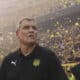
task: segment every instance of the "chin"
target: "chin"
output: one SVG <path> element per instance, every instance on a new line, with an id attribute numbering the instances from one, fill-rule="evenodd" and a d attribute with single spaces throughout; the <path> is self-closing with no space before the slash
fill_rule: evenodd
<path id="1" fill-rule="evenodd" d="M 37 41 L 33 39 L 31 40 L 27 40 L 28 43 L 35 43 Z"/>
<path id="2" fill-rule="evenodd" d="M 37 42 L 35 41 L 29 41 L 26 43 L 31 44 L 35 44 Z"/>
<path id="3" fill-rule="evenodd" d="M 36 44 L 36 42 L 30 42 L 26 45 L 32 46 Z"/>

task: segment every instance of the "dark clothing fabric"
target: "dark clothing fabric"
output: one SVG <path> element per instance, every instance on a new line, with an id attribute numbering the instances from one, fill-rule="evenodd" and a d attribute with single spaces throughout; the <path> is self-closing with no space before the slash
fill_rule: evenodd
<path id="1" fill-rule="evenodd" d="M 74 75 L 76 79 L 76 80 L 80 80 L 80 64 L 77 65 L 71 69 L 71 71 Z"/>
<path id="2" fill-rule="evenodd" d="M 0 80 L 68 80 L 66 75 L 65 74 L 65 73 L 60 64 L 59 61 L 53 52 L 49 50 L 38 45 L 37 45 L 30 55 L 26 56 L 23 55 L 20 49 L 8 55 L 4 60 L 0 70 Z"/>

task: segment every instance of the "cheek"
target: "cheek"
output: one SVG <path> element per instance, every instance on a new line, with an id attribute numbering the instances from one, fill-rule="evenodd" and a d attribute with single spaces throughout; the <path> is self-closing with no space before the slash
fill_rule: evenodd
<path id="1" fill-rule="evenodd" d="M 19 31 L 21 32 L 18 32 L 17 36 L 19 39 L 23 38 L 24 35 L 23 32 Z"/>
<path id="2" fill-rule="evenodd" d="M 38 31 L 36 31 L 35 33 L 36 37 L 38 35 Z"/>

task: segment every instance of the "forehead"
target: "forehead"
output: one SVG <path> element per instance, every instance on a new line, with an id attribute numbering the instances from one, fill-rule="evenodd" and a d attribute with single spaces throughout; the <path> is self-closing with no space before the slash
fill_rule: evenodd
<path id="1" fill-rule="evenodd" d="M 22 26 L 28 26 L 26 25 L 32 26 L 36 26 L 37 25 L 35 21 L 33 20 L 25 20 L 21 21 L 22 22 L 18 25 L 21 27 Z"/>

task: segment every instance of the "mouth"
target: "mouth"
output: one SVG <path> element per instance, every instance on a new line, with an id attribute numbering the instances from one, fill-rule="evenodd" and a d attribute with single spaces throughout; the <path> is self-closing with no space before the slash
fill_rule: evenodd
<path id="1" fill-rule="evenodd" d="M 34 38 L 34 35 L 28 35 L 28 37 L 33 38 Z"/>

